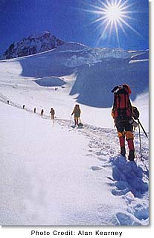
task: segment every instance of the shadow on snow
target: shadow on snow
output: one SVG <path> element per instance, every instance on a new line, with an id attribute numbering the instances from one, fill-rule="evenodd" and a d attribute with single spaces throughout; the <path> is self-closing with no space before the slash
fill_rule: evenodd
<path id="1" fill-rule="evenodd" d="M 77 77 L 75 82 L 72 88 L 71 87 L 70 95 L 78 94 L 77 102 L 90 106 L 101 108 L 108 108 L 112 106 L 113 99 L 113 95 L 111 91 L 114 86 L 118 84 L 127 84 L 131 87 L 132 91 L 131 99 L 133 100 L 140 94 L 148 90 L 149 82 L 148 83 L 149 73 L 149 65 L 148 61 L 135 61 L 130 63 L 130 58 L 126 59 L 112 58 L 107 58 L 102 60 L 102 61 L 91 64 L 83 64 L 72 68 L 70 64 L 66 66 L 65 62 L 74 54 L 75 55 L 78 53 L 71 53 L 67 52 L 63 53 L 60 52 L 56 53 L 49 52 L 49 53 L 42 54 L 31 57 L 27 57 L 20 59 L 20 63 L 22 67 L 22 75 L 28 77 L 34 77 L 40 81 L 36 80 L 35 82 L 42 86 L 47 87 L 46 78 L 60 77 L 76 73 Z M 63 82 L 57 81 L 55 86 L 62 85 Z M 49 85 L 53 84 L 50 80 Z"/>
<path id="2" fill-rule="evenodd" d="M 143 181 L 143 178 L 144 172 L 141 167 L 137 166 L 137 164 L 133 161 L 127 161 L 124 157 L 120 156 L 119 157 L 115 157 L 110 159 L 111 165 L 112 163 L 112 176 L 113 178 L 115 183 L 110 185 L 115 187 L 116 188 L 112 189 L 112 194 L 116 196 L 124 195 L 129 192 L 131 192 L 134 196 L 135 197 L 142 198 L 144 194 L 148 191 L 148 185 L 147 183 Z"/>

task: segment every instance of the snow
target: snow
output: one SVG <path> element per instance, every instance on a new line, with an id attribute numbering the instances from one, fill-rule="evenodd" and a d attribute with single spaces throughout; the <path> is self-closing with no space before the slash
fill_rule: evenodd
<path id="1" fill-rule="evenodd" d="M 146 92 L 142 94 L 137 96 L 137 97 L 133 103 L 133 105 L 135 105 L 138 109 L 139 107 L 140 113 L 140 120 L 144 126 L 147 131 L 149 131 L 149 109 L 148 111 L 149 105 L 149 94 L 150 93 Z"/>
<path id="2" fill-rule="evenodd" d="M 24 224 L 51 224 L 58 225 L 79 224 L 94 224 L 101 221 L 97 219 L 97 213 L 95 214 L 95 207 L 108 195 L 103 193 L 98 196 L 100 189 L 107 189 L 99 182 L 96 187 L 97 179 L 91 173 L 90 166 L 93 159 L 86 156 L 86 150 L 88 143 L 87 139 L 73 131 L 60 127 L 57 123 L 53 125 L 50 120 L 44 120 L 36 115 L 30 115 L 26 112 L 12 107 L 1 104 L 1 111 L 3 116 L 1 123 L 3 129 L 2 134 L 4 138 L 1 144 L 3 148 L 1 156 L 2 160 L 1 172 L 3 180 L 1 182 L 1 224 L 10 225 L 15 224 L 19 225 Z M 16 143 L 11 143 L 16 139 Z M 110 197 L 110 202 L 114 201 Z M 10 197 L 12 198 L 10 202 Z"/>
<path id="3" fill-rule="evenodd" d="M 66 83 L 62 80 L 56 77 L 46 77 L 45 79 L 45 77 L 42 79 L 35 80 L 35 82 L 41 86 L 52 87 L 57 86 L 61 86 L 65 84 Z"/>
<path id="4" fill-rule="evenodd" d="M 80 52 L 80 51 L 88 49 L 88 48 L 87 46 L 80 43 L 72 42 L 68 42 L 64 43 L 63 45 L 61 45 L 56 49 L 55 50 L 56 52 L 60 51 L 61 52 L 67 52 L 65 51 L 69 52 L 71 51 L 72 52 Z"/>
<path id="5" fill-rule="evenodd" d="M 57 120 L 54 124 L 46 117 L 43 118 L 38 115 L 1 102 L 0 105 L 2 116 L 0 120 L 2 131 L 1 145 L 3 149 L 1 152 L 1 172 L 2 176 L 1 185 L 1 195 L 0 202 L 1 204 L 0 221 L 2 225 L 82 225 L 144 225 L 148 224 L 148 205 L 147 201 L 148 191 L 148 183 L 143 181 L 144 171 L 143 173 L 142 164 L 138 166 L 120 157 L 114 158 L 117 153 L 116 142 L 116 137 L 110 137 L 112 130 L 86 126 L 85 129 L 71 129 L 69 122 L 62 120 Z M 114 138 L 114 143 L 110 143 Z M 122 167 L 124 172 L 121 174 Z M 117 168 L 116 174 L 114 169 Z M 122 179 L 118 176 L 123 176 Z M 132 171 L 130 177 L 130 170 Z"/>
<path id="6" fill-rule="evenodd" d="M 67 43 L 53 50 L 32 56 L 23 57 L 13 60 L 1 61 L 0 66 L 2 78 L 1 79 L 5 85 L 8 80 L 7 95 L 12 98 L 13 101 L 18 101 L 18 97 L 22 101 L 23 97 L 23 104 L 27 104 L 27 98 L 32 101 L 30 103 L 37 107 L 47 107 L 56 106 L 57 115 L 63 118 L 68 118 L 68 115 L 72 110 L 75 101 L 81 104 L 85 113 L 82 113 L 83 121 L 95 125 L 111 128 L 113 124 L 110 115 L 111 108 L 113 101 L 113 94 L 111 94 L 111 89 L 117 84 L 126 83 L 131 86 L 132 91 L 131 100 L 136 103 L 137 98 L 140 97 L 139 110 L 141 111 L 148 112 L 149 108 L 149 100 L 147 96 L 143 103 L 142 102 L 141 98 L 147 95 L 149 86 L 148 77 L 148 70 L 149 65 L 147 60 L 142 60 L 132 63 L 132 56 L 137 57 L 137 54 L 144 57 L 148 55 L 148 51 L 140 52 L 129 52 L 119 49 L 91 49 L 78 43 Z M 141 112 L 141 122 L 144 117 L 144 125 L 146 130 L 148 130 L 149 121 L 148 113 L 146 113 L 146 118 Z M 76 58 L 75 64 L 72 68 L 70 60 L 72 56 Z M 44 87 L 38 87 L 30 81 L 32 80 L 42 86 L 46 87 L 46 91 Z M 13 85 L 18 88 L 15 93 L 9 85 Z M 80 61 L 80 54 L 84 58 L 80 65 L 78 65 L 78 61 Z M 69 104 L 65 107 L 60 107 L 63 103 L 62 101 L 66 102 L 65 105 Z M 30 94 L 34 94 L 31 96 L 27 96 L 29 88 L 30 86 Z M 128 58 L 123 58 L 123 54 L 126 54 Z M 119 58 L 115 58 L 115 51 Z M 108 58 L 103 58 L 104 54 Z M 101 62 L 97 62 L 98 57 Z M 24 85 L 24 90 L 22 90 L 22 85 Z M 144 102 L 144 108 L 141 107 Z M 19 91 L 22 96 L 18 95 Z M 33 93 L 31 93 L 32 87 L 33 89 Z M 29 99 L 33 96 L 33 100 Z M 56 87 L 58 90 L 54 91 Z M 39 104 L 41 100 L 42 105 Z"/>
<path id="7" fill-rule="evenodd" d="M 0 183 L 0 224 L 5 225 L 127 225 L 149 225 L 149 195 L 148 191 L 149 175 L 149 146 L 148 139 L 141 132 L 142 146 L 142 157 L 140 156 L 139 139 L 138 131 L 135 132 L 135 138 L 136 158 L 135 162 L 129 162 L 119 155 L 119 145 L 116 131 L 110 114 L 113 97 L 111 90 L 115 84 L 124 82 L 130 84 L 133 92 L 132 97 L 133 104 L 140 109 L 140 119 L 146 130 L 149 131 L 149 121 L 148 66 L 148 62 L 144 59 L 147 52 L 127 52 L 120 49 L 92 49 L 76 43 L 68 43 L 51 51 L 31 56 L 8 60 L 0 60 L 0 108 L 1 112 L 0 123 L 1 136 L 0 141 L 1 146 L 0 157 L 1 166 L 0 171 L 2 179 Z M 80 103 L 81 111 L 81 119 L 84 125 L 83 129 L 72 128 L 73 120 L 71 113 L 76 102 Z M 54 122 L 50 120 L 50 107 L 55 109 L 56 117 Z M 40 110 L 44 108 L 44 116 L 40 116 Z M 37 114 L 32 113 L 35 106 L 37 110 Z M 71 66 L 70 57 L 74 57 Z M 116 77 L 121 74 L 121 78 Z M 137 85 L 134 89 L 132 85 Z M 21 108 L 25 104 L 25 109 Z M 131 59 L 135 62 L 130 63 Z"/>

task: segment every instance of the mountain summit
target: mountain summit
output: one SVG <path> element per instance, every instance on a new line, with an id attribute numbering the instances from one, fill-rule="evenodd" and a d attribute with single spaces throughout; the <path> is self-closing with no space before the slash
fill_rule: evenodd
<path id="1" fill-rule="evenodd" d="M 56 48 L 56 47 L 64 44 L 65 42 L 57 38 L 49 32 L 47 32 L 47 31 L 37 35 L 30 35 L 29 37 L 25 38 L 24 37 L 21 41 L 12 43 L 3 55 L 3 58 L 6 59 L 16 58 L 19 57 L 31 55 L 38 53 L 43 52 Z"/>

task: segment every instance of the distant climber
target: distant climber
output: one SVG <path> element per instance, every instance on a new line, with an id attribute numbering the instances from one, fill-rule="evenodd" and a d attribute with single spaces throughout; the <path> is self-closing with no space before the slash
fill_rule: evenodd
<path id="1" fill-rule="evenodd" d="M 54 120 L 55 115 L 55 111 L 52 107 L 50 111 L 51 116 L 51 120 Z"/>
<path id="2" fill-rule="evenodd" d="M 74 117 L 75 127 L 77 125 L 78 126 L 79 125 L 79 121 L 81 112 L 80 108 L 78 104 L 76 104 L 71 115 L 75 114 L 74 115 Z"/>
<path id="3" fill-rule="evenodd" d="M 128 85 L 124 84 L 125 85 L 120 85 L 115 87 L 112 91 L 114 94 L 114 102 L 112 110 L 112 116 L 114 120 L 116 128 L 117 128 L 120 145 L 121 151 L 121 155 L 124 156 L 125 156 L 126 152 L 125 145 L 125 136 L 128 144 L 129 152 L 128 158 L 130 161 L 134 161 L 135 155 L 134 141 L 133 128 L 134 124 L 132 123 L 135 123 L 133 119 L 133 108 L 130 101 L 129 97 L 131 93 L 131 91 Z"/>
<path id="4" fill-rule="evenodd" d="M 43 108 L 41 111 L 41 116 L 43 116 L 44 112 Z"/>
<path id="5" fill-rule="evenodd" d="M 25 109 L 25 105 L 23 105 L 23 109 Z"/>
<path id="6" fill-rule="evenodd" d="M 34 108 L 34 113 L 36 113 L 36 108 Z"/>

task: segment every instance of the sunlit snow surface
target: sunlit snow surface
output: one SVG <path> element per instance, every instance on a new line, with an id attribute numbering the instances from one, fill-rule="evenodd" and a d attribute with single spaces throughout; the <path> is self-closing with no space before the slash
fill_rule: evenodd
<path id="1" fill-rule="evenodd" d="M 108 94 L 108 106 L 113 99 L 111 92 L 112 86 L 116 84 L 117 76 L 110 73 L 108 78 L 107 75 L 110 60 L 115 63 L 118 57 L 121 63 L 121 74 L 125 69 L 126 61 L 130 61 L 136 71 L 132 74 L 139 77 L 138 70 L 146 72 L 142 83 L 140 78 L 132 78 L 135 92 L 134 104 L 139 107 L 141 115 L 140 119 L 148 132 L 148 93 L 147 62 L 143 61 L 141 55 L 145 56 L 148 52 L 126 52 L 119 50 L 102 49 L 100 54 L 98 50 L 91 50 L 82 45 L 70 43 L 55 50 L 45 53 L 13 60 L 0 61 L 0 108 L 1 112 L 0 123 L 1 134 L 0 139 L 1 148 L 0 155 L 1 168 L 0 195 L 0 224 L 5 225 L 149 225 L 149 196 L 148 192 L 149 170 L 149 147 L 148 140 L 142 132 L 142 158 L 140 155 L 138 131 L 135 132 L 136 162 L 129 162 L 124 158 L 119 156 L 119 146 L 117 136 L 110 113 L 112 108 L 108 107 L 103 108 L 90 105 L 94 102 L 93 96 L 92 81 L 95 89 L 100 86 L 99 78 L 100 72 L 104 72 L 103 84 Z M 77 99 L 80 103 L 80 95 L 86 92 L 87 87 L 88 98 L 93 102 L 88 105 L 85 99 L 81 97 L 81 108 L 82 112 L 81 118 L 84 125 L 83 129 L 72 128 L 73 120 L 71 113 Z M 54 124 L 50 119 L 50 110 L 52 106 L 56 112 L 56 118 Z M 73 59 L 77 58 L 76 65 L 72 66 L 69 62 L 71 58 L 74 65 Z M 88 63 L 78 58 L 78 54 L 87 59 Z M 43 107 L 45 116 L 40 117 L 40 112 Z M 108 67 L 102 71 L 102 65 L 106 63 Z M 37 114 L 33 113 L 33 107 L 37 107 Z M 95 74 L 89 78 L 89 72 L 94 73 L 99 71 Z M 126 83 L 131 82 L 130 78 L 126 78 Z M 101 101 L 103 96 L 98 89 Z M 79 76 L 83 78 L 84 74 L 84 85 Z M 76 92 L 69 96 L 72 90 Z M 86 70 L 88 66 L 92 71 Z M 21 109 L 24 104 L 26 109 Z M 111 54 L 111 50 L 117 53 Z M 107 84 L 108 80 L 113 83 Z M 6 103 L 8 99 L 10 106 Z"/>

